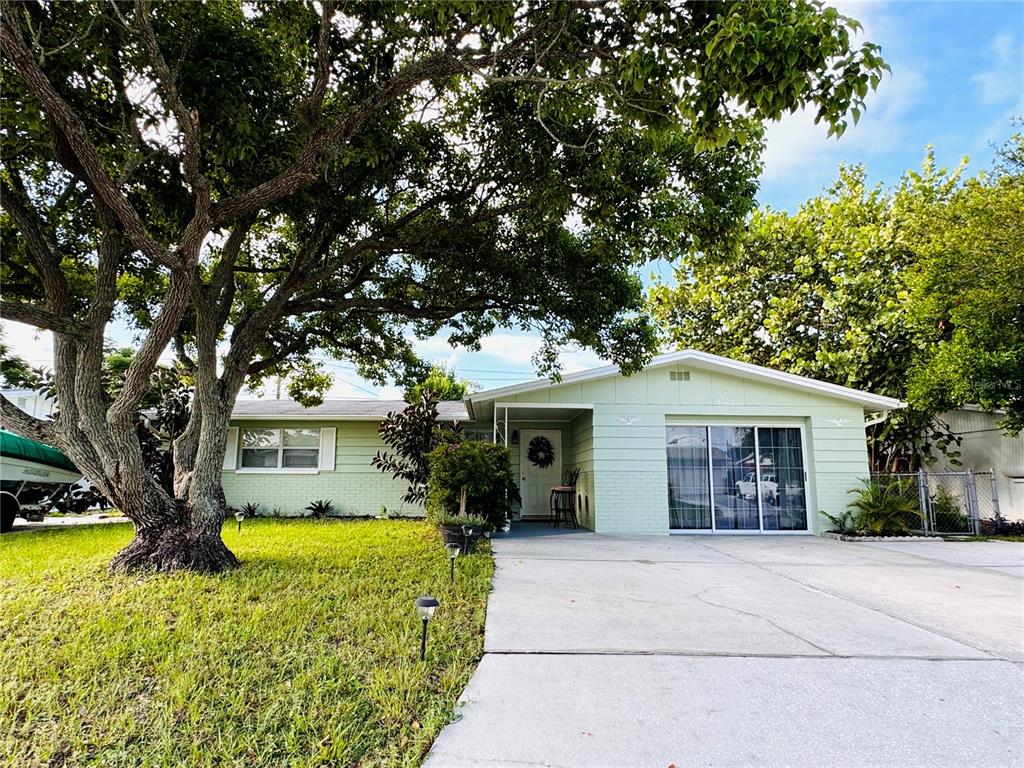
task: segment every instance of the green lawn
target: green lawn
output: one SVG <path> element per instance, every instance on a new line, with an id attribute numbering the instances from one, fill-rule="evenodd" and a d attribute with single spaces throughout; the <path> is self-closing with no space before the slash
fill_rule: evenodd
<path id="1" fill-rule="evenodd" d="M 109 577 L 104 564 L 131 536 L 130 526 L 118 524 L 0 536 L 0 751 L 17 766 L 416 766 L 447 719 L 482 653 L 484 610 L 494 564 L 487 551 L 459 560 L 454 589 L 449 585 L 448 562 L 436 531 L 424 523 L 401 521 L 302 521 L 248 520 L 239 535 L 232 520 L 224 529 L 225 540 L 243 562 L 241 570 L 218 576 Z M 427 663 L 418 662 L 420 624 L 412 604 L 416 595 L 431 593 L 442 602 L 430 626 Z"/>

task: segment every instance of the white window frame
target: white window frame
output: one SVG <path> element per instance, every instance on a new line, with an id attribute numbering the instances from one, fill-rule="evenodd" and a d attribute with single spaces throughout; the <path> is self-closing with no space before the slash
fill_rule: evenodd
<path id="1" fill-rule="evenodd" d="M 239 457 L 238 465 L 235 471 L 239 474 L 319 474 L 322 448 L 321 439 L 323 433 L 321 427 L 269 427 L 265 428 L 251 427 L 245 427 L 240 430 L 238 443 Z M 318 443 L 316 447 L 304 447 L 303 450 L 317 450 L 315 465 L 310 467 L 283 467 L 284 451 L 289 449 L 284 443 L 285 432 L 290 429 L 316 429 L 318 434 Z M 277 463 L 275 467 L 243 467 L 244 450 L 268 450 L 277 448 Z M 270 445 L 257 448 L 244 446 L 244 434 L 248 431 L 259 431 L 263 429 L 272 429 L 277 431 L 279 436 L 277 446 Z"/>

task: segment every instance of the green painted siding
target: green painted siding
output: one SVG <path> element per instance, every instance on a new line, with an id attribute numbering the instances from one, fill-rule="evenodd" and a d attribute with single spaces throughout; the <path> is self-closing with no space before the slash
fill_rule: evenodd
<path id="1" fill-rule="evenodd" d="M 593 530 L 596 522 L 596 509 L 593 437 L 593 421 L 591 412 L 585 412 L 576 417 L 570 424 L 569 428 L 563 436 L 565 457 L 564 464 L 566 470 L 580 468 L 580 473 L 577 483 L 577 514 L 581 526 Z"/>
<path id="2" fill-rule="evenodd" d="M 670 423 L 712 424 L 731 423 L 754 425 L 790 424 L 803 426 L 808 464 L 809 513 L 812 532 L 821 532 L 824 520 L 816 511 L 841 512 L 849 501 L 848 492 L 868 471 L 862 407 L 841 399 L 731 374 L 710 371 L 689 363 L 653 367 L 628 378 L 617 376 L 566 385 L 555 385 L 547 390 L 524 393 L 502 399 L 509 402 L 561 402 L 593 405 L 592 420 L 587 431 L 587 465 L 591 472 L 591 495 L 599 508 L 593 526 L 598 532 L 663 534 L 668 531 L 666 439 L 665 428 Z M 689 372 L 689 380 L 671 380 L 670 371 Z"/>
<path id="3" fill-rule="evenodd" d="M 322 470 L 315 474 L 253 473 L 225 470 L 221 475 L 228 504 L 236 508 L 250 501 L 261 504 L 263 514 L 269 514 L 277 507 L 283 516 L 301 515 L 303 508 L 313 500 L 328 499 L 334 503 L 336 514 L 348 516 L 379 515 L 383 504 L 390 514 L 409 516 L 423 515 L 423 506 L 404 504 L 401 498 L 405 494 L 406 485 L 372 468 L 370 461 L 376 452 L 385 448 L 377 433 L 377 421 L 251 421 L 237 420 L 230 423 L 241 428 L 336 427 L 335 466 L 333 471 Z"/>

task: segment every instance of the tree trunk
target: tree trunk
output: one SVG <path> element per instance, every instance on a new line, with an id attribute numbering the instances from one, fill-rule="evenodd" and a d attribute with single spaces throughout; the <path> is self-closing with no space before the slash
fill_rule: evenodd
<path id="1" fill-rule="evenodd" d="M 137 526 L 134 539 L 115 556 L 109 565 L 111 571 L 120 573 L 149 572 L 168 572 L 186 570 L 204 573 L 217 573 L 240 565 L 236 557 L 222 541 L 219 524 L 213 526 L 196 523 L 196 516 L 188 504 L 180 500 L 173 500 L 165 512 L 167 516 L 160 524 L 143 528 Z"/>
<path id="2" fill-rule="evenodd" d="M 223 542 L 220 532 L 228 509 L 221 482 L 221 472 L 230 412 L 223 402 L 210 403 L 194 402 L 193 417 L 189 426 L 173 447 L 176 466 L 175 497 L 170 497 L 158 486 L 132 498 L 143 501 L 140 505 L 127 498 L 121 508 L 136 525 L 136 535 L 132 542 L 114 558 L 110 565 L 111 571 L 126 572 L 145 570 L 161 572 L 187 570 L 205 573 L 215 573 L 239 566 L 238 560 Z"/>
<path id="3" fill-rule="evenodd" d="M 68 455 L 85 475 L 135 525 L 135 537 L 109 564 L 110 570 L 118 573 L 189 571 L 214 573 L 238 566 L 238 560 L 221 539 L 221 528 L 227 511 L 220 476 L 230 410 L 223 404 L 202 410 L 197 403 L 192 425 L 174 446 L 176 465 L 185 471 L 177 473 L 174 495 L 168 493 L 144 463 L 134 418 L 107 418 L 102 401 L 91 400 L 85 408 L 76 407 L 84 400 L 67 397 L 56 419 L 50 423 L 54 443 Z"/>

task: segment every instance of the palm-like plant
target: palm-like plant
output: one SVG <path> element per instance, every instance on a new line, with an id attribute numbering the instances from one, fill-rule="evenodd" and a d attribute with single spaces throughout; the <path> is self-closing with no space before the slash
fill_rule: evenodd
<path id="1" fill-rule="evenodd" d="M 333 503 L 328 500 L 323 499 L 314 501 L 304 509 L 309 512 L 312 518 L 317 519 L 324 519 L 332 514 L 334 510 Z"/>
<path id="2" fill-rule="evenodd" d="M 922 515 L 918 503 L 911 493 L 913 489 L 910 480 L 895 479 L 887 481 L 871 480 L 862 480 L 862 487 L 849 490 L 858 496 L 849 506 L 852 514 L 851 523 L 856 530 L 878 535 L 909 534 L 917 527 Z M 914 528 L 909 524 L 914 523 Z"/>
<path id="3" fill-rule="evenodd" d="M 838 515 L 833 515 L 823 510 L 819 512 L 833 524 L 833 532 L 844 535 L 851 535 L 857 533 L 857 519 L 853 512 L 848 510 Z"/>

